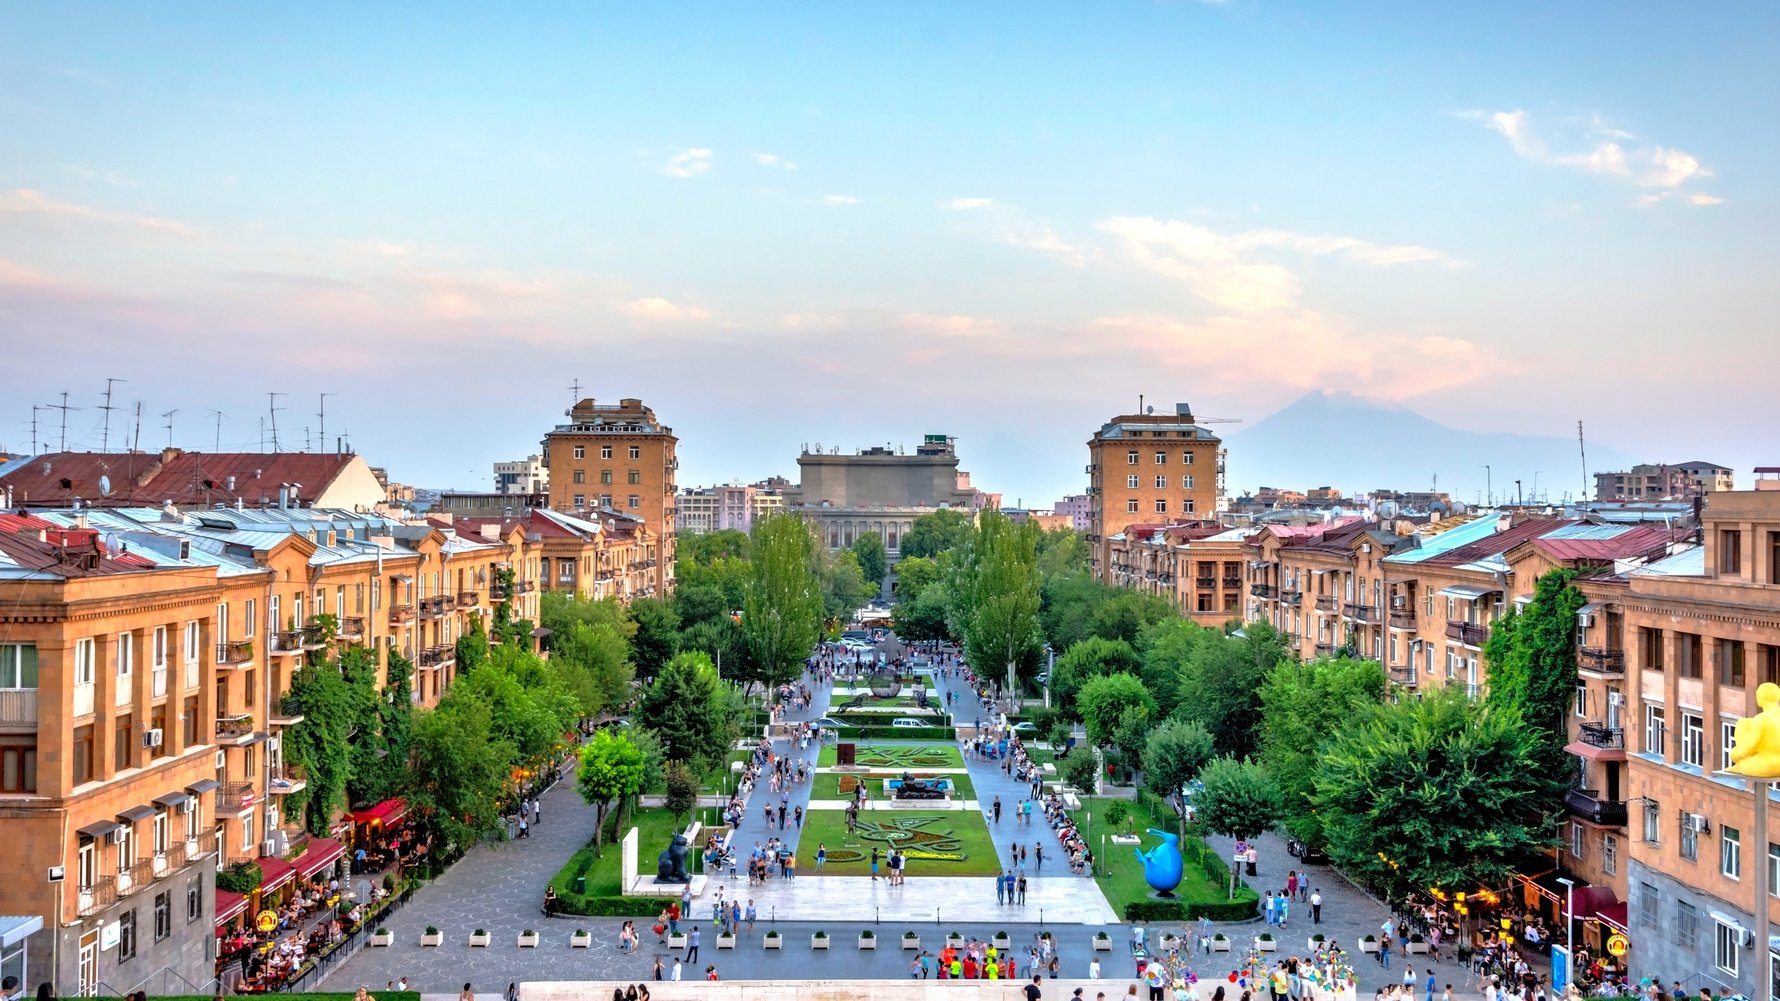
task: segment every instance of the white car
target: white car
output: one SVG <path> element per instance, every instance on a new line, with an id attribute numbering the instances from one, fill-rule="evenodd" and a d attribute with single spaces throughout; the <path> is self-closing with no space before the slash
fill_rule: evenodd
<path id="1" fill-rule="evenodd" d="M 904 717 L 892 719 L 890 725 L 894 728 L 902 728 L 907 729 L 928 727 L 935 724 L 911 718 Z"/>

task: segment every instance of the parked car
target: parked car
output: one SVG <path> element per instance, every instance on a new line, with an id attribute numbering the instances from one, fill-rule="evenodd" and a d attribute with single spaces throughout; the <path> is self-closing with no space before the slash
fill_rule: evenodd
<path id="1" fill-rule="evenodd" d="M 1015 734 L 1036 734 L 1038 730 L 1036 724 L 1030 721 L 1020 721 L 1012 726 L 1011 729 Z"/>
<path id="2" fill-rule="evenodd" d="M 890 725 L 895 728 L 922 728 L 934 725 L 936 723 L 905 717 L 893 719 Z"/>
<path id="3" fill-rule="evenodd" d="M 835 730 L 852 728 L 853 724 L 843 722 L 831 717 L 825 716 L 813 721 L 813 725 L 822 729 L 835 729 Z"/>

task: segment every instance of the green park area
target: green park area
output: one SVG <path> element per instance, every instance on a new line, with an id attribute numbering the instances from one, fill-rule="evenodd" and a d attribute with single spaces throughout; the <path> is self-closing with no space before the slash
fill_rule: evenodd
<path id="1" fill-rule="evenodd" d="M 812 790 L 812 800 L 848 800 L 853 799 L 855 784 L 861 777 L 866 778 L 868 795 L 876 800 L 888 798 L 883 785 L 883 780 L 901 777 L 902 771 L 878 770 L 867 773 L 821 773 L 816 776 Z M 952 800 L 969 800 L 974 798 L 975 792 L 969 774 L 942 774 L 910 768 L 908 773 L 917 778 L 944 779 L 952 783 Z"/>
<path id="2" fill-rule="evenodd" d="M 618 898 L 622 891 L 622 837 L 632 825 L 638 828 L 638 865 L 644 871 L 653 871 L 655 860 L 681 826 L 680 819 L 664 808 L 647 808 L 631 812 L 624 827 L 617 825 L 617 810 L 609 813 L 601 853 L 597 858 L 591 843 L 574 853 L 551 882 L 570 913 L 653 913 L 648 900 L 631 910 L 601 910 L 597 898 Z M 585 893 L 577 892 L 576 877 L 585 877 Z M 594 909 L 584 909 L 579 905 L 584 898 Z M 688 857 L 689 869 L 695 864 L 695 859 Z"/>
<path id="3" fill-rule="evenodd" d="M 959 750 L 951 745 L 937 744 L 906 744 L 878 742 L 856 744 L 855 764 L 876 769 L 915 770 L 923 768 L 961 768 L 965 765 Z M 822 767 L 834 767 L 837 760 L 836 745 L 825 745 L 820 752 L 817 764 Z"/>
<path id="4" fill-rule="evenodd" d="M 862 814 L 856 831 L 848 832 L 844 810 L 821 810 L 807 814 L 798 844 L 798 870 L 800 875 L 870 876 L 870 853 L 875 846 L 884 857 L 892 847 L 905 852 L 910 859 L 904 874 L 916 876 L 984 876 L 997 874 L 1000 861 L 981 813 L 968 810 L 921 813 L 898 810 L 868 811 Z M 827 846 L 827 862 L 819 872 L 815 866 L 818 846 Z"/>
<path id="5" fill-rule="evenodd" d="M 1135 855 L 1138 850 L 1147 851 L 1159 842 L 1147 829 L 1178 830 L 1175 817 L 1162 817 L 1159 823 L 1144 802 L 1096 797 L 1084 800 L 1081 815 L 1092 815 L 1092 826 L 1085 831 L 1099 857 L 1096 880 L 1112 907 L 1128 920 L 1138 915 L 1147 920 L 1188 920 L 1206 913 L 1215 920 L 1242 920 L 1254 916 L 1258 894 L 1245 885 L 1239 886 L 1235 900 L 1229 899 L 1228 872 L 1222 861 L 1198 839 L 1190 835 L 1182 841 L 1183 877 L 1173 906 L 1157 898 L 1145 878 L 1143 864 Z M 1130 832 L 1144 837 L 1142 845 L 1114 845 L 1110 835 Z M 1104 819 L 1116 803 L 1125 807 L 1129 816 L 1115 827 Z M 1135 904 L 1152 910 L 1134 915 L 1128 908 Z M 1177 917 L 1166 913 L 1176 906 L 1182 908 Z M 1214 870 L 1223 873 L 1215 882 L 1211 875 Z M 1104 854 L 1100 848 L 1102 835 L 1106 835 Z"/>

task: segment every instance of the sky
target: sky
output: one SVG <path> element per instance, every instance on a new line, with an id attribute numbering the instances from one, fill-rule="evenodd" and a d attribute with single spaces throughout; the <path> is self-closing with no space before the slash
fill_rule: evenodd
<path id="1" fill-rule="evenodd" d="M 1593 436 L 1654 460 L 1711 459 L 1738 469 L 1777 462 L 1780 130 L 1780 5 L 1183 2 L 813 5 L 803 4 L 38 4 L 10 8 L 0 59 L 0 449 L 29 450 L 34 404 L 40 444 L 59 445 L 64 391 L 69 448 L 101 447 L 105 378 L 116 378 L 110 446 L 258 449 L 275 392 L 280 447 L 295 450 L 325 427 L 403 483 L 487 490 L 492 462 L 528 455 L 576 396 L 643 398 L 680 437 L 682 485 L 791 475 L 801 446 L 911 445 L 925 433 L 950 433 L 978 485 L 1030 506 L 1083 489 L 1087 439 L 1103 421 L 1147 402 L 1252 423 L 1309 391 L 1340 390 L 1401 404 L 1455 428 L 1569 436 L 1582 418 Z M 1240 424 L 1232 425 L 1232 487 L 1241 486 Z"/>

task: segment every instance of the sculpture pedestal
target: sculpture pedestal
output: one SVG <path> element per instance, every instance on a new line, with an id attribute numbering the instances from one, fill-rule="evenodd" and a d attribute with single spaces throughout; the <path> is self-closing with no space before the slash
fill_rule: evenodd
<path id="1" fill-rule="evenodd" d="M 671 883 L 655 883 L 656 875 L 655 871 L 639 872 L 638 859 L 638 846 L 639 830 L 633 826 L 623 838 L 621 844 L 622 877 L 621 895 L 628 896 L 679 898 L 687 884 Z M 694 898 L 701 896 L 707 886 L 707 876 L 700 874 L 691 876 L 690 884 Z"/>

